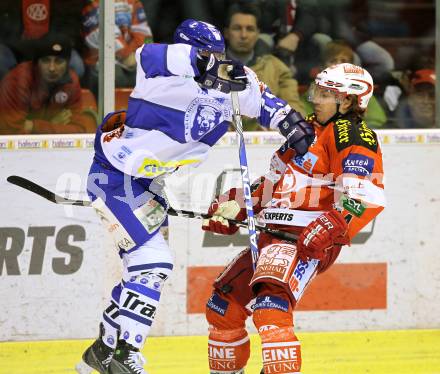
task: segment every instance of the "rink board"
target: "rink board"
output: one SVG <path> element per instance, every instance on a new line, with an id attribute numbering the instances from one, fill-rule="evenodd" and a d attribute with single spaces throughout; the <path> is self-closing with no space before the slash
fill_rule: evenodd
<path id="1" fill-rule="evenodd" d="M 0 194 L 1 198 L 0 233 L 0 297 L 4 318 L 0 318 L 0 340 L 88 339 L 96 334 L 96 325 L 113 284 L 117 281 L 120 270 L 119 260 L 91 208 L 55 205 L 7 183 L 6 176 L 13 174 L 22 175 L 60 193 L 68 190 L 71 198 L 84 197 L 85 180 L 92 156 L 93 139 L 88 136 L 64 136 L 52 137 L 0 137 Z M 352 246 L 344 249 L 334 267 L 316 279 L 299 305 L 296 319 L 297 331 L 361 330 L 426 328 L 440 328 L 440 264 L 437 260 L 440 234 L 436 226 L 440 209 L 440 133 L 436 131 L 400 132 L 384 131 L 379 133 L 383 144 L 386 179 L 387 209 L 360 233 Z M 232 237 L 215 236 L 200 230 L 201 221 L 171 217 L 169 244 L 176 254 L 175 271 L 166 285 L 156 322 L 152 330 L 152 335 L 203 335 L 208 327 L 202 314 L 212 281 L 224 265 L 247 244 L 245 231 Z M 204 212 L 217 189 L 239 185 L 238 156 L 234 134 L 228 134 L 212 151 L 207 162 L 199 167 L 180 171 L 171 177 L 168 182 L 172 206 Z M 249 164 L 252 178 L 265 173 L 272 153 L 282 140 L 275 133 L 247 133 L 246 138 Z"/>

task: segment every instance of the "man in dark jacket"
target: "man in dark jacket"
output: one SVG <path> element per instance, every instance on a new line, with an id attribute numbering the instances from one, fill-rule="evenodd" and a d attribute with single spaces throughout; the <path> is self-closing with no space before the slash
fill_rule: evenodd
<path id="1" fill-rule="evenodd" d="M 85 0 L 20 0 L 18 1 L 0 1 L 0 79 L 12 68 L 18 63 L 32 59 L 31 48 L 34 42 L 49 33 L 56 34 L 60 33 L 67 36 L 73 46 L 71 57 L 70 66 L 81 77 L 84 72 L 84 65 L 80 56 L 77 51 L 80 47 L 81 43 L 80 35 L 81 15 L 81 10 L 84 5 Z"/>
<path id="2" fill-rule="evenodd" d="M 96 130 L 96 122 L 93 116 L 82 111 L 81 89 L 78 77 L 74 71 L 67 68 L 71 52 L 70 41 L 67 37 L 48 35 L 36 42 L 34 52 L 34 61 L 20 63 L 6 75 L 0 83 L 0 134 L 27 134 L 92 132 Z"/>

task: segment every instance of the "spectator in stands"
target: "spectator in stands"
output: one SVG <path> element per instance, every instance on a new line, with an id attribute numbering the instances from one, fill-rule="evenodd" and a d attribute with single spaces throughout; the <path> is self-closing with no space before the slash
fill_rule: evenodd
<path id="1" fill-rule="evenodd" d="M 352 48 L 345 41 L 332 41 L 327 44 L 323 52 L 323 61 L 321 65 L 311 69 L 311 79 L 314 79 L 317 73 L 330 66 L 342 63 L 349 63 L 353 64 L 355 59 L 355 54 Z M 371 128 L 383 128 L 387 122 L 387 116 L 385 111 L 375 96 L 373 95 L 369 101 L 367 109 L 364 118 Z M 313 113 L 313 105 L 308 100 L 308 92 L 306 91 L 301 97 L 306 113 L 309 114 Z"/>
<path id="2" fill-rule="evenodd" d="M 353 63 L 355 59 L 355 54 L 352 48 L 346 42 L 342 41 L 334 41 L 328 43 L 325 47 L 323 55 L 323 60 L 325 68 L 326 67 L 343 63 Z"/>
<path id="3" fill-rule="evenodd" d="M 115 21 L 116 25 L 115 38 L 115 52 L 116 56 L 115 77 L 115 81 L 116 87 L 134 87 L 136 79 L 136 67 L 135 50 L 144 44 L 152 41 L 152 35 L 151 30 L 147 22 L 146 15 L 142 3 L 138 0 L 115 0 Z M 82 33 L 86 50 L 84 56 L 84 61 L 87 67 L 86 78 L 88 85 L 95 94 L 97 94 L 98 76 L 99 38 L 99 0 L 91 0 L 84 8 L 82 12 Z"/>
<path id="4" fill-rule="evenodd" d="M 234 4 L 253 4 L 259 8 L 261 14 L 259 27 L 260 31 L 259 38 L 255 46 L 255 48 L 258 54 L 271 53 L 274 48 L 285 43 L 289 44 L 289 38 L 288 31 L 292 26 L 296 4 L 296 0 L 212 0 L 208 1 L 200 0 L 177 0 L 173 1 L 149 0 L 142 0 L 146 13 L 156 41 L 160 42 L 171 43 L 173 39 L 173 33 L 178 24 L 185 19 L 195 19 L 213 24 L 222 30 L 226 27 L 226 18 L 218 15 L 226 15 L 230 7 Z"/>
<path id="5" fill-rule="evenodd" d="M 431 69 L 422 69 L 414 72 L 410 81 L 410 86 L 407 96 L 400 101 L 396 110 L 396 127 L 401 128 L 432 128 L 436 126 L 435 119 L 435 90 L 436 78 L 435 71 Z"/>
<path id="6" fill-rule="evenodd" d="M 294 75 L 296 71 L 294 65 L 295 58 L 294 53 L 298 47 L 299 39 L 296 33 L 292 32 L 296 17 L 297 0 L 275 0 L 271 1 L 261 0 L 249 0 L 258 4 L 262 14 L 260 31 L 261 29 L 260 40 L 257 46 L 263 50 L 264 46 L 271 49 L 270 52 L 280 59 L 291 69 Z"/>
<path id="7" fill-rule="evenodd" d="M 81 11 L 84 0 L 20 0 L 18 1 L 0 1 L 0 79 L 11 69 L 20 62 L 32 60 L 32 48 L 34 41 L 42 37 L 48 33 L 61 33 L 68 37 L 73 47 L 69 64 L 81 78 L 84 72 L 84 65 L 82 59 L 77 51 L 80 46 L 80 24 Z"/>
<path id="8" fill-rule="evenodd" d="M 81 90 L 78 77 L 74 71 L 67 68 L 71 52 L 70 40 L 66 37 L 61 35 L 47 35 L 35 42 L 34 60 L 29 62 L 23 62 L 11 70 L 3 79 L 0 84 L 0 134 L 29 134 L 96 132 L 96 119 L 92 114 L 82 109 Z"/>
<path id="9" fill-rule="evenodd" d="M 236 59 L 248 66 L 257 74 L 258 78 L 268 86 L 273 94 L 287 101 L 291 107 L 303 114 L 303 108 L 299 97 L 297 81 L 293 78 L 290 70 L 281 60 L 270 54 L 258 55 L 255 50 L 255 46 L 259 35 L 259 9 L 252 4 L 234 4 L 229 9 L 226 26 L 224 33 L 227 44 L 226 54 L 228 58 Z M 252 130 L 261 129 L 255 121 L 246 120 L 244 124 L 245 130 Z"/>
<path id="10" fill-rule="evenodd" d="M 334 40 L 346 40 L 360 58 L 362 64 L 372 75 L 377 84 L 394 68 L 394 60 L 389 52 L 371 40 L 371 36 L 368 21 L 368 3 L 363 0 L 332 1 L 322 0 L 300 0 L 296 9 L 295 21 L 290 32 L 291 46 L 296 47 L 293 51 L 297 73 L 296 77 L 300 83 L 307 83 L 310 69 L 318 64 L 322 57 L 322 52 L 329 41 Z"/>

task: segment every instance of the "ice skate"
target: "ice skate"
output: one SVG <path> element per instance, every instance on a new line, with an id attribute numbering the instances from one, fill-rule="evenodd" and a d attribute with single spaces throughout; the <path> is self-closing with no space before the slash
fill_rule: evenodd
<path id="1" fill-rule="evenodd" d="M 100 328 L 100 335 L 90 347 L 83 353 L 82 358 L 83 361 L 77 364 L 75 368 L 78 374 L 88 374 L 92 373 L 93 369 L 97 371 L 101 374 L 108 374 L 108 369 L 114 353 L 114 350 L 105 344 L 102 339 L 103 331 L 103 327 L 101 323 Z"/>
<path id="2" fill-rule="evenodd" d="M 145 363 L 145 359 L 139 351 L 138 349 L 127 343 L 123 340 L 119 341 L 109 368 L 108 374 L 147 374 L 143 367 Z"/>

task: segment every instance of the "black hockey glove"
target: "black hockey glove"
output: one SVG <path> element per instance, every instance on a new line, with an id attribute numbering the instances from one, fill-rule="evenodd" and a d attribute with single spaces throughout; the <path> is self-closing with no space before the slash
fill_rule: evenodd
<path id="1" fill-rule="evenodd" d="M 197 65 L 200 75 L 194 79 L 204 87 L 218 90 L 224 93 L 229 93 L 232 91 L 241 91 L 245 89 L 248 80 L 242 63 L 234 60 L 218 60 L 213 53 L 208 57 L 202 56 L 198 57 Z"/>
<path id="2" fill-rule="evenodd" d="M 315 135 L 313 125 L 309 123 L 304 119 L 300 113 L 293 110 L 291 110 L 287 115 L 284 120 L 282 120 L 278 126 L 280 132 L 287 140 L 288 146 L 296 151 L 297 155 L 301 156 L 305 154 L 308 150 L 309 146 L 313 143 Z"/>
<path id="3" fill-rule="evenodd" d="M 234 60 L 229 60 L 229 65 L 227 68 L 227 72 L 230 79 L 237 81 L 241 81 L 245 83 L 246 84 L 248 80 L 247 79 L 246 73 L 244 67 L 244 66 L 240 61 Z"/>

